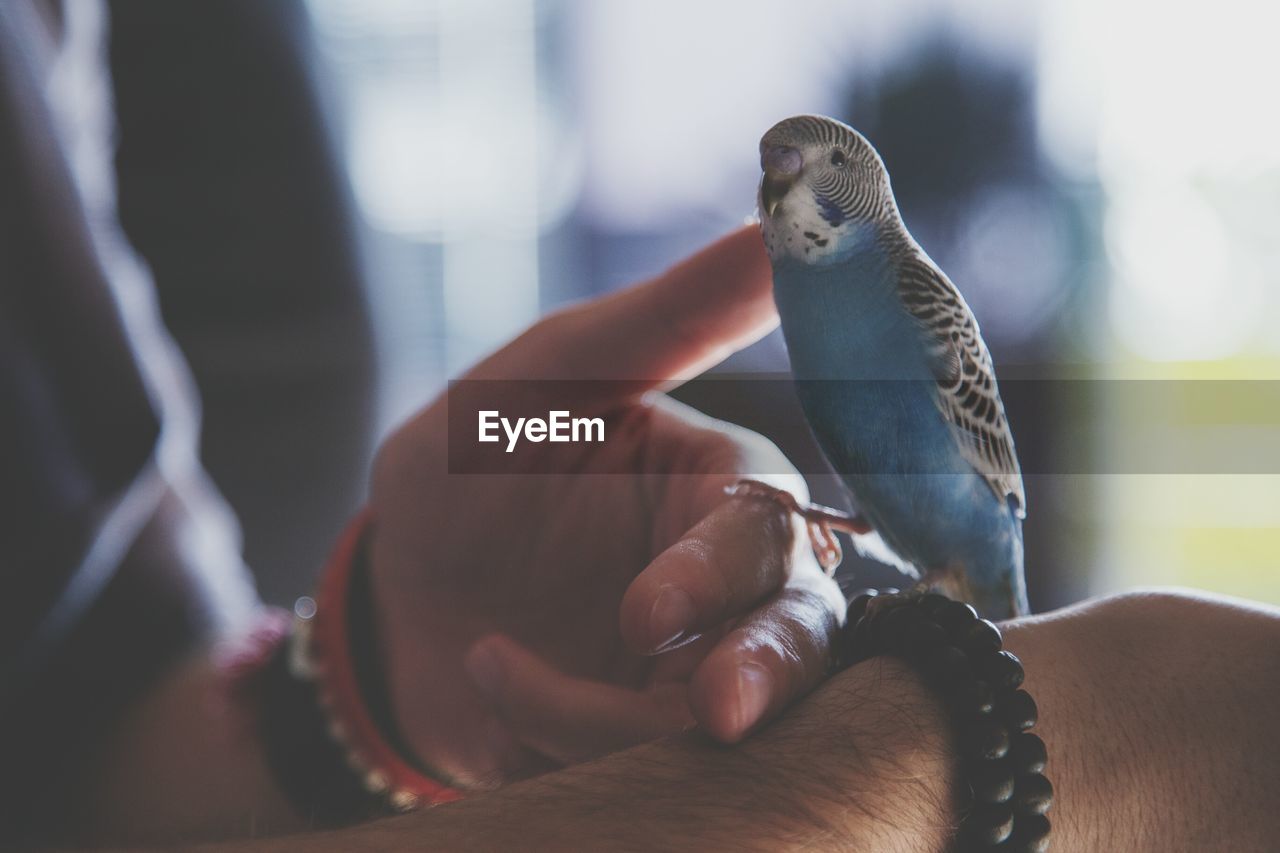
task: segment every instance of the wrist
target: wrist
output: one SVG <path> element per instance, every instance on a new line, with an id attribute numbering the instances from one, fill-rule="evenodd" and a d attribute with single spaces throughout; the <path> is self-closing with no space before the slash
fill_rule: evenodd
<path id="1" fill-rule="evenodd" d="M 1054 850 L 1271 850 L 1277 829 L 1273 804 L 1280 760 L 1270 715 L 1258 710 L 1276 707 L 1280 697 L 1280 667 L 1273 651 L 1280 640 L 1280 615 L 1240 602 L 1167 592 L 1145 592 L 1103 598 L 1003 626 L 1008 647 L 1027 663 L 1028 683 L 1040 706 L 1040 727 L 1055 756 L 1054 783 L 1062 809 L 1055 824 Z"/>
<path id="2" fill-rule="evenodd" d="M 294 652 L 288 656 L 289 672 L 300 679 L 314 681 L 316 702 L 327 720 L 329 732 L 342 750 L 347 764 L 367 793 L 395 812 L 452 801 L 461 795 L 433 770 L 427 770 L 403 747 L 387 705 L 370 619 L 368 568 L 362 558 L 372 517 L 366 509 L 351 522 L 339 541 L 320 582 L 313 614 L 298 614 Z"/>
<path id="3" fill-rule="evenodd" d="M 82 770 L 83 801 L 67 803 L 67 822 L 58 832 L 73 826 L 98 842 L 144 841 L 179 838 L 233 838 L 254 831 L 263 834 L 295 831 L 305 827 L 268 766 L 257 731 L 257 708 L 233 695 L 220 648 L 205 650 L 177 667 L 133 706 L 98 750 L 88 757 Z"/>
<path id="4" fill-rule="evenodd" d="M 833 677 L 814 699 L 823 706 L 817 712 L 840 721 L 842 729 L 821 739 L 823 772 L 830 774 L 834 794 L 843 800 L 845 825 L 841 836 L 850 842 L 840 849 L 944 851 L 954 832 L 957 811 L 956 778 L 958 763 L 946 714 L 941 703 L 908 664 L 893 658 L 877 657 L 858 664 Z"/>
<path id="5" fill-rule="evenodd" d="M 395 548 L 388 545 L 380 523 L 373 523 L 366 553 L 369 584 L 369 626 L 389 716 L 405 748 L 415 761 L 463 790 L 488 790 L 507 780 L 506 765 L 520 763 L 506 754 L 516 748 L 495 715 L 492 705 L 474 688 L 463 662 L 470 645 L 485 629 L 456 604 L 455 594 L 439 585 L 413 582 L 428 577 L 432 566 L 419 564 L 411 573 L 397 561 Z"/>

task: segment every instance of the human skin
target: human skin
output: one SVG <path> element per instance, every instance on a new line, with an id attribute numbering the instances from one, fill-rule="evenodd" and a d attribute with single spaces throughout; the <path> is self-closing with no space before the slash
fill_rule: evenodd
<path id="1" fill-rule="evenodd" d="M 706 418 L 653 390 L 699 372 L 774 326 L 768 263 L 756 232 L 744 228 L 659 277 L 627 291 L 554 314 L 482 363 L 386 442 L 375 464 L 371 504 L 374 520 L 370 557 L 384 662 L 396 714 L 411 746 L 428 766 L 467 786 L 491 786 L 529 773 L 598 755 L 694 726 L 731 743 L 814 686 L 829 668 L 830 639 L 844 608 L 839 589 L 818 568 L 801 528 L 775 501 L 729 497 L 725 491 L 743 477 L 763 478 L 804 498 L 805 483 L 771 443 L 742 429 Z M 576 445 L 569 467 L 615 473 L 457 474 L 464 447 L 449 443 L 449 403 L 497 379 L 506 395 L 540 393 L 535 380 L 611 380 L 590 385 L 587 410 L 612 409 L 619 436 L 601 445 Z M 697 640 L 663 655 L 652 654 L 680 627 Z"/>
<path id="2" fill-rule="evenodd" d="M 451 687 L 486 718 L 470 735 L 478 746 L 452 756 L 439 752 L 430 698 L 414 694 L 423 683 L 413 653 L 439 629 L 380 624 L 402 725 L 423 727 L 414 746 L 486 786 L 684 728 L 691 717 L 701 728 L 491 791 L 461 803 L 331 833 L 246 840 L 243 849 L 941 849 L 956 818 L 946 721 L 924 687 L 901 665 L 874 660 L 834 677 L 770 725 L 772 719 L 821 677 L 831 625 L 824 597 L 803 588 L 791 598 L 783 579 L 804 575 L 805 556 L 784 523 L 772 535 L 771 557 L 743 579 L 771 589 L 737 608 L 756 613 L 733 631 L 684 648 L 680 676 L 659 684 L 621 678 L 609 665 L 576 666 L 563 645 L 529 642 L 528 628 L 460 631 L 446 664 L 460 679 Z M 1280 788 L 1280 753 L 1269 726 L 1280 702 L 1280 619 L 1274 610 L 1179 594 L 1134 595 L 1096 601 L 1077 608 L 1006 625 L 1007 646 L 1021 656 L 1042 712 L 1038 730 L 1050 747 L 1049 775 L 1058 790 L 1054 811 L 1055 850 L 1265 850 L 1280 829 L 1272 801 Z M 193 839 L 303 830 L 266 770 L 243 709 L 225 713 L 210 711 L 221 676 L 198 658 L 141 702 L 97 770 L 95 794 L 87 805 L 101 836 Z M 726 500 L 707 485 L 707 510 L 693 546 L 611 578 L 607 590 L 583 593 L 617 622 L 619 654 L 639 657 L 660 637 L 645 630 L 660 581 L 686 581 L 694 591 L 726 589 L 699 556 L 720 549 L 731 559 L 710 562 L 711 567 L 741 565 L 732 549 L 743 533 L 769 527 L 767 503 Z M 731 322 L 715 315 L 675 332 L 657 351 L 686 347 L 684 359 L 634 364 L 634 376 L 689 375 L 758 333 L 772 321 L 747 287 L 744 311 Z M 389 482 L 374 482 L 374 511 L 391 537 L 396 528 L 383 508 L 414 503 L 398 479 L 397 440 L 411 457 L 420 418 L 394 439 L 378 465 Z M 757 720 L 744 720 L 737 671 L 745 655 L 773 667 L 778 687 Z M 513 345 L 518 356 L 496 368 L 530 364 L 529 345 L 545 334 L 571 354 L 573 341 L 599 327 L 562 314 Z M 551 595 L 569 628 L 565 636 L 597 643 L 604 630 L 575 595 Z M 411 547 L 416 535 L 404 519 L 403 542 L 373 546 L 375 580 L 392 583 L 397 571 L 424 573 L 429 550 L 399 567 L 379 547 Z M 635 316 L 634 296 L 614 297 L 609 310 Z M 485 674 L 475 659 L 494 652 L 500 674 Z M 561 590 L 592 581 L 581 576 L 551 576 Z M 757 602 L 789 602 L 781 611 L 741 609 Z M 726 610 L 710 608 L 697 624 L 715 626 Z M 477 518 L 477 530 L 492 530 L 493 515 Z"/>
<path id="3" fill-rule="evenodd" d="M 367 554 L 378 637 L 393 710 L 405 739 L 424 762 L 467 789 L 484 788 L 697 726 L 723 740 L 735 741 L 818 683 L 828 670 L 831 641 L 844 605 L 837 585 L 820 571 L 794 519 L 773 502 L 729 497 L 724 491 L 742 476 L 764 479 L 804 497 L 804 482 L 773 445 L 759 436 L 680 406 L 653 389 L 700 372 L 776 325 L 766 256 L 753 229 L 742 229 L 667 272 L 628 290 L 552 314 L 468 373 L 466 379 L 600 379 L 636 381 L 593 386 L 618 398 L 583 401 L 621 411 L 629 429 L 605 448 L 583 444 L 581 455 L 615 454 L 603 461 L 614 474 L 585 476 L 459 476 L 447 472 L 448 394 L 427 407 L 385 442 L 374 468 L 370 506 L 373 523 Z M 102 764 L 111 779 L 117 768 L 148 767 L 136 780 L 167 801 L 181 796 L 173 771 L 191 761 L 191 751 L 170 760 L 151 746 L 144 730 L 181 730 L 181 713 L 197 719 L 204 743 L 218 744 L 215 766 L 240 753 L 248 764 L 261 759 L 237 746 L 226 722 L 161 699 L 135 714 Z M 174 801 L 173 819 L 151 807 L 130 811 L 132 785 L 98 785 L 94 817 L 124 831 L 135 825 L 200 834 L 246 808 L 271 827 L 289 827 L 289 809 L 257 805 L 239 794 L 262 788 L 228 785 L 225 809 Z M 216 688 L 216 674 L 202 658 L 156 694 L 163 697 Z M 673 632 L 682 616 L 688 644 L 665 655 L 652 654 Z"/>
<path id="4" fill-rule="evenodd" d="M 1050 751 L 1048 773 L 1056 788 L 1053 849 L 1060 851 L 1274 851 L 1280 820 L 1273 804 L 1280 785 L 1280 748 L 1273 733 L 1275 708 L 1280 707 L 1280 611 L 1251 604 L 1184 593 L 1146 592 L 1109 598 L 1006 625 L 1006 645 L 1023 659 L 1027 670 L 1026 688 L 1039 700 L 1039 731 Z M 944 851 L 957 818 L 953 750 L 941 709 L 916 677 L 900 664 L 879 659 L 844 672 L 735 753 L 689 737 L 649 746 L 497 793 L 494 801 L 423 815 L 424 826 L 405 826 L 409 836 L 436 838 L 442 848 L 554 850 L 579 849 Z"/>
<path id="5" fill-rule="evenodd" d="M 341 830 L 253 839 L 216 848 L 249 851 L 337 850 L 600 851 L 944 851 L 958 816 L 953 753 L 942 711 L 926 688 L 903 663 L 874 658 L 833 677 L 777 720 L 734 749 L 696 733 L 674 736 L 434 809 Z M 1084 853 L 1108 850 L 1173 853 L 1211 850 L 1270 851 L 1280 827 L 1273 795 L 1280 785 L 1280 748 L 1272 730 L 1280 687 L 1280 610 L 1186 593 L 1148 592 L 1107 598 L 1005 625 L 1006 645 L 1022 658 L 1041 713 L 1037 730 L 1050 749 L 1047 773 L 1054 783 L 1053 850 Z M 270 785 L 259 777 L 255 791 Z"/>

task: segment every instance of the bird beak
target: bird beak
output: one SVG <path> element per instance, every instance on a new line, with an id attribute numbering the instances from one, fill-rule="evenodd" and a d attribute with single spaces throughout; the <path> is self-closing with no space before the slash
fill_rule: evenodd
<path id="1" fill-rule="evenodd" d="M 798 150 L 789 146 L 767 145 L 762 147 L 761 156 L 761 166 L 764 173 L 760 190 L 760 206 L 766 216 L 772 217 L 782 200 L 799 178 L 803 164 L 802 156 Z"/>
<path id="2" fill-rule="evenodd" d="M 766 173 L 762 180 L 760 192 L 760 205 L 766 216 L 772 217 L 782 200 L 795 182 L 795 177 L 778 177 Z"/>

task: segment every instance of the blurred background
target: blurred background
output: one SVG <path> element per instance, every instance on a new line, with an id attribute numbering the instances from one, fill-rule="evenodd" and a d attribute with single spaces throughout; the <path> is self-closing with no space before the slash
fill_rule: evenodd
<path id="1" fill-rule="evenodd" d="M 307 587 L 343 517 L 358 504 L 373 441 L 444 387 L 447 380 L 551 308 L 649 276 L 753 214 L 760 134 L 779 119 L 800 112 L 827 112 L 861 129 L 884 155 L 908 227 L 971 301 L 994 353 L 1028 480 L 1028 577 L 1038 609 L 1140 584 L 1181 584 L 1280 602 L 1280 211 L 1280 113 L 1273 98 L 1280 60 L 1258 3 L 1169 4 L 1118 0 L 811 0 L 323 0 L 186 4 L 116 0 L 112 57 L 121 123 L 121 203 L 126 229 L 154 270 L 167 320 L 191 361 L 206 401 L 205 459 L 243 519 L 249 560 L 269 601 L 285 602 Z M 158 78 L 188 99 L 202 91 L 234 99 L 241 121 L 218 151 L 239 151 L 218 174 L 259 157 L 300 122 L 323 132 L 327 147 L 315 152 L 282 143 L 256 181 L 271 185 L 308 158 L 336 166 L 340 179 L 318 203 L 357 237 L 341 254 L 328 245 L 294 246 L 289 263 L 264 267 L 243 245 L 285 240 L 293 214 L 270 205 L 315 191 L 306 178 L 224 202 L 211 222 L 224 236 L 203 248 L 196 272 L 177 208 L 191 154 L 224 128 L 174 133 L 174 114 L 132 102 L 122 81 Z M 755 398 L 705 382 L 683 392 L 697 406 L 764 431 L 798 459 L 814 453 L 784 382 L 762 382 Z M 785 374 L 786 352 L 775 334 L 717 369 L 731 376 Z M 268 292 L 290 334 L 265 333 L 223 306 Z M 148 216 L 147 198 L 173 194 L 168 216 Z M 815 477 L 816 496 L 838 503 L 830 477 Z M 881 574 L 852 560 L 845 570 L 879 583 Z M 160 128 L 169 140 L 148 153 L 145 140 Z M 315 93 L 314 109 L 298 107 L 301 92 Z M 185 36 L 159 43 L 165 26 Z M 261 214 L 244 226 L 243 204 Z M 272 92 L 283 68 L 290 85 Z"/>

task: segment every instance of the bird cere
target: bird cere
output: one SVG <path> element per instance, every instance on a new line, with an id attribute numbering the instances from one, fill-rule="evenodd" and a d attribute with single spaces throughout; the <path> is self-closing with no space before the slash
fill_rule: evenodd
<path id="1" fill-rule="evenodd" d="M 832 528 L 851 533 L 860 552 L 894 563 L 922 582 L 971 603 L 985 616 L 1003 618 L 1026 612 L 1022 528 L 1026 504 L 1020 468 L 990 356 L 974 316 L 957 288 L 909 234 L 898 212 L 885 166 L 872 145 L 852 127 L 827 117 L 804 115 L 778 122 L 760 141 L 759 220 L 774 274 L 774 294 L 803 411 L 821 449 L 840 477 L 859 514 L 843 521 L 826 507 L 800 507 L 773 493 L 807 518 L 818 549 L 835 542 Z M 750 483 L 749 490 L 767 494 L 769 488 Z"/>

